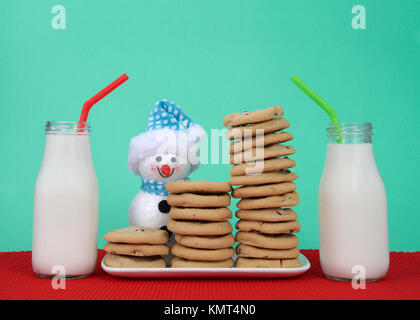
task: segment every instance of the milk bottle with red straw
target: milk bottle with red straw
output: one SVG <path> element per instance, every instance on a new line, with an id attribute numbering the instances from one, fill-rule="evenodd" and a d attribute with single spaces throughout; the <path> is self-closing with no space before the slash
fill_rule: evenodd
<path id="1" fill-rule="evenodd" d="M 97 257 L 98 194 L 98 185 L 91 154 L 90 145 L 91 126 L 87 122 L 88 115 L 92 106 L 127 80 L 127 75 L 123 75 L 84 103 L 79 122 L 63 121 L 48 121 L 45 128 L 46 140 L 44 155 L 41 167 L 36 182 L 34 198 L 33 243 L 32 264 L 35 274 L 41 277 L 52 277 L 57 275 L 63 278 L 79 278 L 90 275 L 95 269 Z"/>

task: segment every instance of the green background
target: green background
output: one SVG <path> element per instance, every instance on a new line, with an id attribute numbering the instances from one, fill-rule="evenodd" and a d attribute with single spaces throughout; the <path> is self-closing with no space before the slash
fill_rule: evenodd
<path id="1" fill-rule="evenodd" d="M 195 1 L 108 1 L 100 0 L 8 1 L 0 0 L 0 235 L 0 251 L 30 250 L 32 238 L 32 211 L 34 184 L 41 163 L 45 139 L 42 128 L 47 120 L 77 120 L 84 101 L 125 72 L 131 79 L 93 108 L 89 119 L 94 130 L 91 139 L 93 156 L 100 189 L 99 247 L 103 246 L 102 236 L 108 231 L 128 224 L 128 206 L 139 188 L 139 178 L 130 173 L 127 167 L 128 143 L 131 137 L 143 131 L 150 111 L 157 100 L 167 98 L 179 104 L 192 119 L 207 129 L 222 128 L 222 118 L 229 113 L 277 105 L 283 106 L 295 137 L 297 184 L 302 201 L 296 209 L 301 223 L 300 248 L 318 248 L 317 190 L 325 158 L 327 116 L 288 79 L 295 73 L 307 82 L 337 110 L 342 121 L 369 121 L 374 125 L 374 147 L 377 163 L 386 186 L 388 198 L 390 250 L 420 251 L 418 204 L 420 173 L 419 167 L 420 60 L 420 1 L 317 0 L 295 1 Z M 229 165 L 203 165 L 191 177 L 195 179 L 228 180 Z M 61 3 L 66 9 L 67 30 L 54 30 L 51 26 L 51 7 Z M 367 30 L 352 30 L 352 7 L 357 4 L 366 6 Z"/>

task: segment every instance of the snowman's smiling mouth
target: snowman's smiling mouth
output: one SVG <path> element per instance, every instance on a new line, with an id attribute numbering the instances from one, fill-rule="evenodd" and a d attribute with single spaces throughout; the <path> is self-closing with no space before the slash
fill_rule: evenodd
<path id="1" fill-rule="evenodd" d="M 173 169 L 170 170 L 169 174 L 163 174 L 161 171 L 161 169 L 158 165 L 157 170 L 160 176 L 164 178 L 168 178 L 173 174 L 175 170 Z"/>

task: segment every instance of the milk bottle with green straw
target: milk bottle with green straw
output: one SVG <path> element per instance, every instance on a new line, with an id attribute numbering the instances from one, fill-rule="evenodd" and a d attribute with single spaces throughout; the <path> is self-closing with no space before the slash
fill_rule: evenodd
<path id="1" fill-rule="evenodd" d="M 301 80 L 296 75 L 290 79 L 329 114 L 332 123 L 327 128 L 328 144 L 326 162 L 319 187 L 318 198 L 320 258 L 322 270 L 328 278 L 336 280 L 351 280 L 356 279 L 368 281 L 378 280 L 384 277 L 388 270 L 389 262 L 388 230 L 387 215 L 387 202 L 385 188 L 376 164 L 372 146 L 372 127 L 370 123 L 358 122 L 351 123 L 339 122 L 336 112 L 320 97 Z"/>

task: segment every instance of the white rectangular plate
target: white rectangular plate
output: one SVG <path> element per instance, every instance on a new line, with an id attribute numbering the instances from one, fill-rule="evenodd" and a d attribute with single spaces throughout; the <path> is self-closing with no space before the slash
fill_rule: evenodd
<path id="1" fill-rule="evenodd" d="M 310 269 L 310 263 L 306 257 L 301 253 L 298 258 L 302 266 L 298 268 L 112 268 L 105 265 L 104 260 L 102 260 L 101 266 L 104 271 L 111 275 L 120 277 L 137 278 L 158 278 L 165 279 L 188 278 L 275 278 L 294 277 L 302 274 Z"/>

